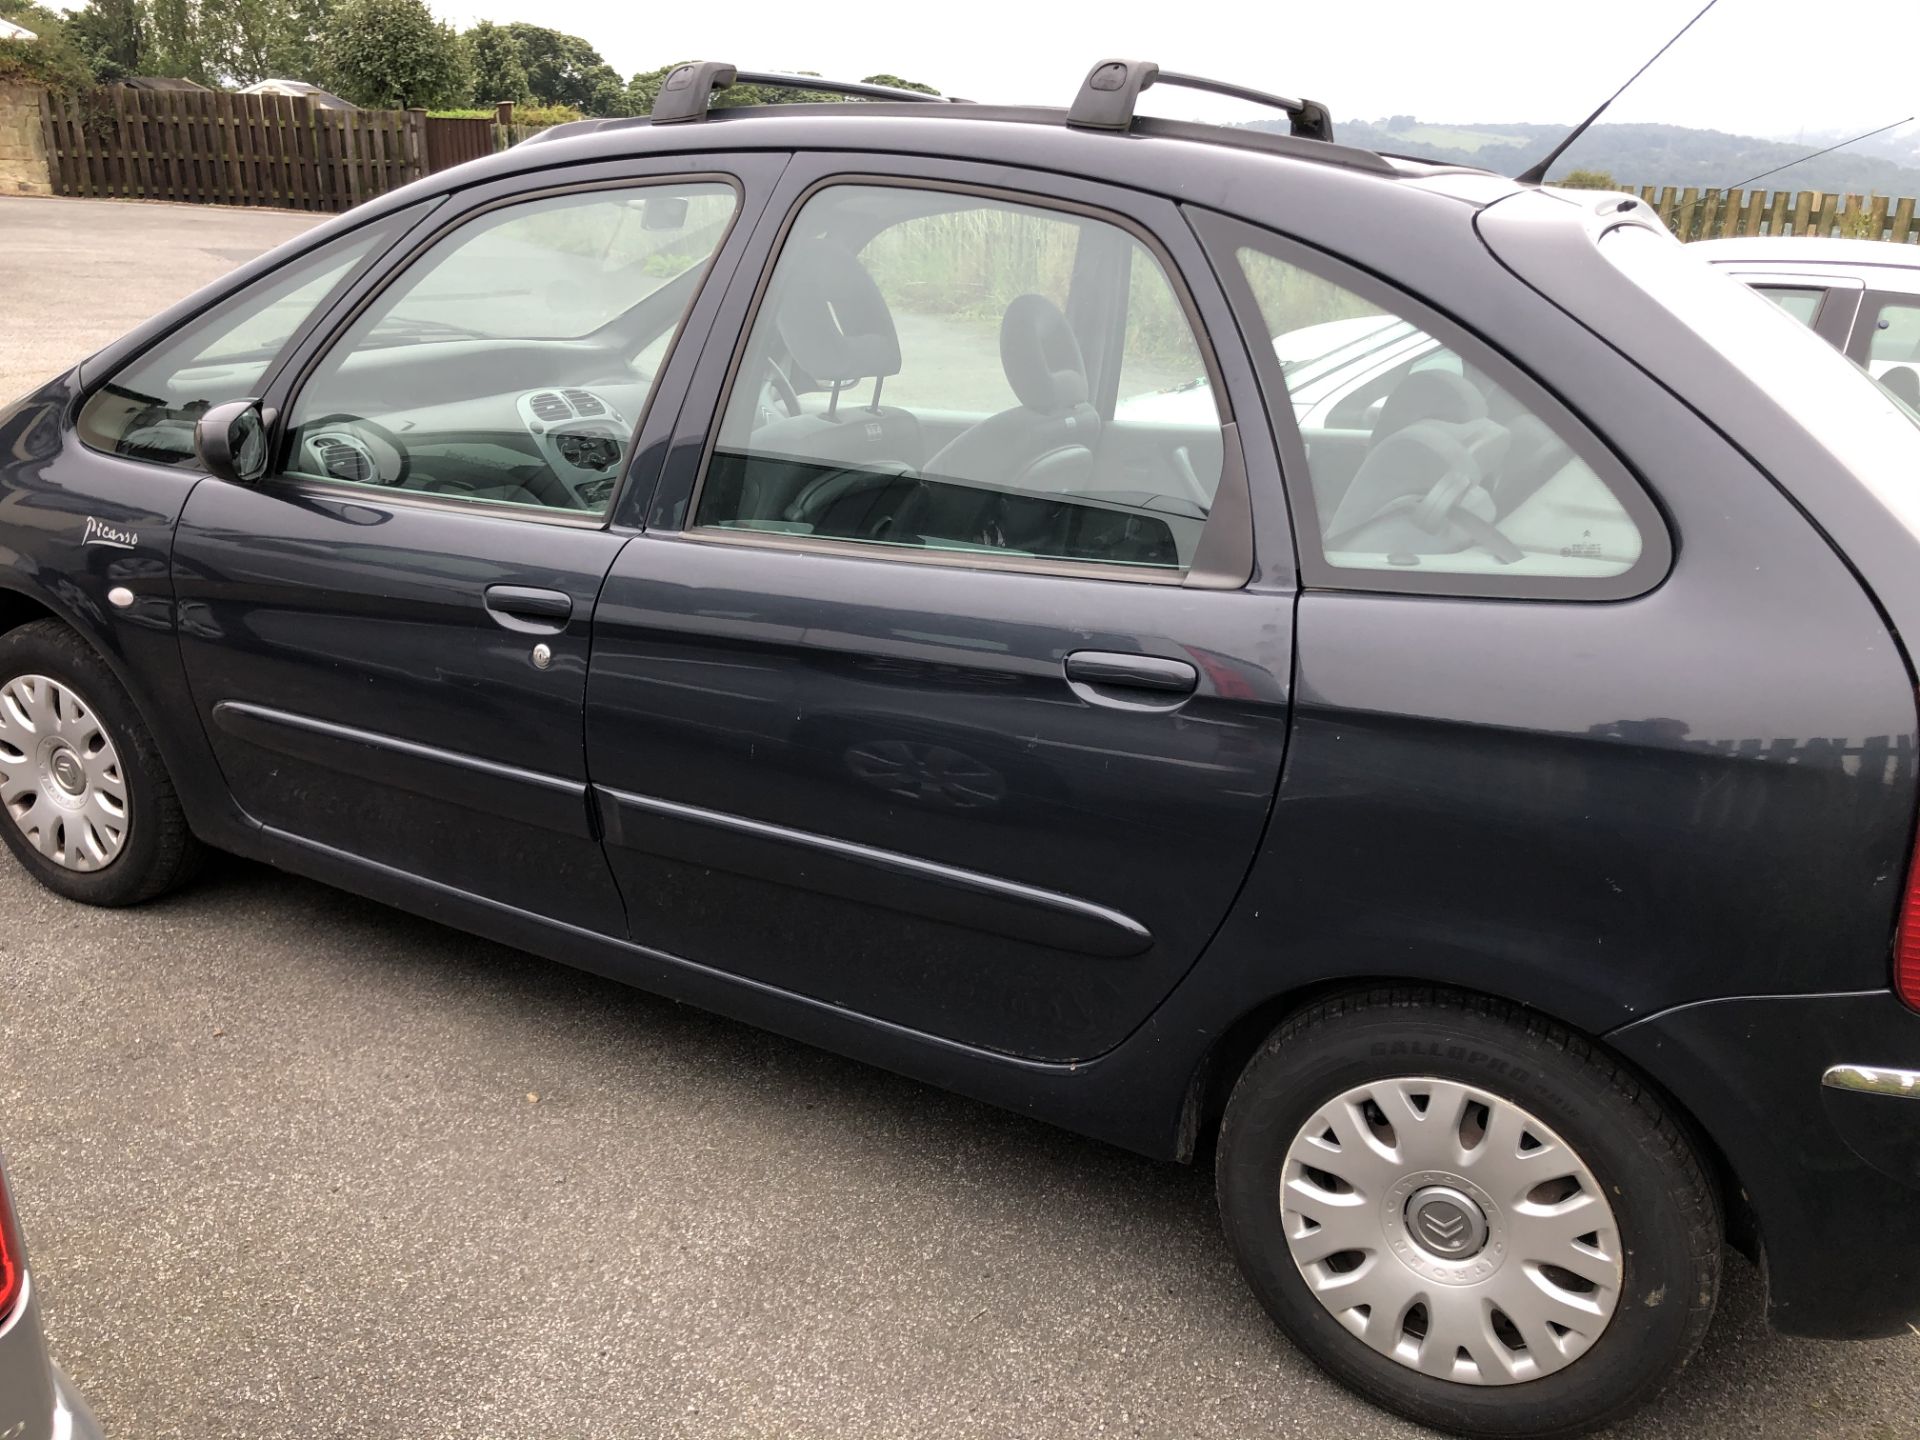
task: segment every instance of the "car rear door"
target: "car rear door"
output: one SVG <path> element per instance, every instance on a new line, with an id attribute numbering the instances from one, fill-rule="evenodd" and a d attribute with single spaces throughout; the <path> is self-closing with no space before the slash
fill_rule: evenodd
<path id="1" fill-rule="evenodd" d="M 670 427 L 677 384 L 703 339 L 725 275 L 740 253 L 784 156 L 633 162 L 569 169 L 564 183 L 527 176 L 456 196 L 407 255 L 342 299 L 334 331 L 290 358 L 266 389 L 279 460 L 255 488 L 207 478 L 188 499 L 173 549 L 182 651 L 192 695 L 233 795 L 251 817 L 282 836 L 525 911 L 620 935 L 625 922 L 590 812 L 581 731 L 591 609 L 625 538 L 606 523 L 622 474 L 645 470 L 650 425 Z"/>
<path id="2" fill-rule="evenodd" d="M 765 218 L 753 260 L 738 271 L 676 430 L 647 528 L 614 562 L 596 614 L 587 702 L 588 754 L 608 852 L 640 944 L 961 1044 L 1054 1061 L 1099 1055 L 1139 1025 L 1197 958 L 1234 900 L 1267 820 L 1286 744 L 1295 584 L 1274 456 L 1245 355 L 1189 231 L 1161 199 L 1017 171 L 874 156 L 797 156 Z"/>
<path id="3" fill-rule="evenodd" d="M 1830 267 L 1768 265 L 1718 261 L 1731 276 L 1747 284 L 1839 349 L 1846 350 L 1859 314 L 1864 288 L 1860 280 Z"/>

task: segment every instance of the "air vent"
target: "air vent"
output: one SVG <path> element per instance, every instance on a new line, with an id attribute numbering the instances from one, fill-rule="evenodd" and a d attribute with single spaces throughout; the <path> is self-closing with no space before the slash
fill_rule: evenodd
<path id="1" fill-rule="evenodd" d="M 548 423 L 563 421 L 571 418 L 572 412 L 565 399 L 555 392 L 542 392 L 532 396 L 528 402 L 529 407 L 536 418 Z"/>
<path id="2" fill-rule="evenodd" d="M 564 392 L 566 398 L 572 405 L 576 413 L 582 416 L 591 416 L 605 414 L 605 407 L 597 397 L 585 390 L 571 389 Z"/>
<path id="3" fill-rule="evenodd" d="M 342 437 L 322 435 L 310 441 L 310 447 L 318 459 L 325 474 L 334 479 L 352 483 L 364 483 L 374 478 L 375 469 L 370 455 L 357 444 Z"/>

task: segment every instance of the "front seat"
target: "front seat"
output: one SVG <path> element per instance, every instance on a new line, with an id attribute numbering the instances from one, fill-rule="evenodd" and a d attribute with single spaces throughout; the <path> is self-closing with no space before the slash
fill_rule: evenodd
<path id="1" fill-rule="evenodd" d="M 926 463 L 928 478 L 968 481 L 1008 489 L 1057 493 L 1084 489 L 1092 474 L 1101 421 L 1089 402 L 1089 379 L 1081 349 L 1063 312 L 1044 296 L 1028 293 L 1015 298 L 1005 311 L 999 335 L 1002 366 L 1019 406 L 992 415 L 959 435 Z"/>
<path id="2" fill-rule="evenodd" d="M 774 324 L 798 381 L 826 387 L 831 392 L 827 411 L 780 418 L 757 427 L 750 438 L 754 458 L 742 499 L 742 512 L 804 524 L 821 534 L 864 534 L 899 497 L 887 495 L 920 460 L 925 449 L 918 419 L 912 412 L 879 404 L 883 382 L 901 370 L 901 348 L 887 300 L 857 257 L 847 247 L 829 239 L 810 239 L 794 244 L 771 304 Z M 870 380 L 874 389 L 865 404 L 843 393 Z"/>

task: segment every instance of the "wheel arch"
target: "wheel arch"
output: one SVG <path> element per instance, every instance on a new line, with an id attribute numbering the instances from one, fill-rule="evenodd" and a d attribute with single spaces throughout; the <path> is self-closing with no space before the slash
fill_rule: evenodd
<path id="1" fill-rule="evenodd" d="M 1216 1037 L 1193 1069 L 1182 1108 L 1178 1158 L 1183 1163 L 1200 1163 L 1211 1153 L 1233 1087 L 1265 1040 L 1290 1017 L 1329 998 L 1387 990 L 1417 990 L 1443 993 L 1464 999 L 1521 1003 L 1486 991 L 1414 977 L 1385 975 L 1369 977 L 1337 977 L 1300 986 L 1249 1006 Z M 1608 1043 L 1605 1037 L 1541 1007 L 1527 1006 L 1604 1052 L 1654 1092 L 1683 1126 L 1720 1192 L 1729 1242 L 1750 1258 L 1758 1260 L 1761 1247 L 1756 1220 L 1738 1175 L 1724 1150 L 1683 1100 Z"/>
<path id="2" fill-rule="evenodd" d="M 41 601 L 26 593 L 0 582 L 0 636 L 26 625 L 44 619 L 58 620 L 74 628 L 69 620 Z"/>

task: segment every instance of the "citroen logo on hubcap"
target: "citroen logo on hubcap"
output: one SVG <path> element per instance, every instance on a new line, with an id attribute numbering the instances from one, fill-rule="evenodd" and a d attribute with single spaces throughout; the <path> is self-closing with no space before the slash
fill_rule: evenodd
<path id="1" fill-rule="evenodd" d="M 1472 1199 L 1460 1191 L 1446 1186 L 1431 1186 L 1416 1193 L 1409 1199 L 1406 1211 L 1408 1227 L 1419 1244 L 1435 1256 L 1447 1260 L 1461 1260 L 1476 1254 L 1486 1243 L 1488 1228 L 1484 1213 Z"/>
<path id="2" fill-rule="evenodd" d="M 61 749 L 52 758 L 50 768 L 56 784 L 69 795 L 79 795 L 86 787 L 86 778 L 84 769 L 76 754 L 71 749 Z"/>

